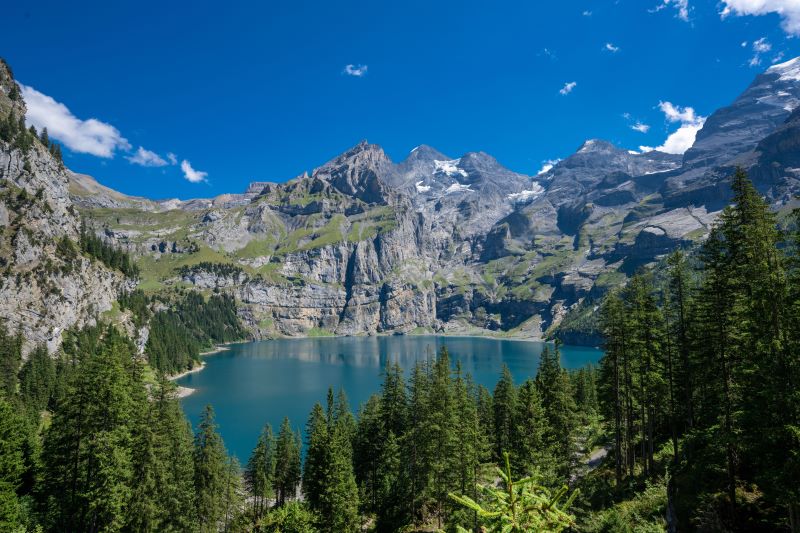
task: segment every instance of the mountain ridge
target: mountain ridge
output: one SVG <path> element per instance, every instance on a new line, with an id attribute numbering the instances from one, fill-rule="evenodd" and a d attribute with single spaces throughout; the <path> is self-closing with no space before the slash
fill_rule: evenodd
<path id="1" fill-rule="evenodd" d="M 399 162 L 392 161 L 380 146 L 363 141 L 312 170 L 283 183 L 253 182 L 244 191 L 208 198 L 157 200 L 125 195 L 77 173 L 49 170 L 69 187 L 67 200 L 79 209 L 99 238 L 138 257 L 142 272 L 139 286 L 150 293 L 182 287 L 231 293 L 239 304 L 239 313 L 256 337 L 305 334 L 312 330 L 344 335 L 427 332 L 470 333 L 538 338 L 553 333 L 566 314 L 579 311 L 625 280 L 638 266 L 654 262 L 674 248 L 701 242 L 729 197 L 729 179 L 736 165 L 752 171 L 755 184 L 777 210 L 794 206 L 800 164 L 792 149 L 800 143 L 799 116 L 788 109 L 800 95 L 800 80 L 791 61 L 762 72 L 731 105 L 711 113 L 693 148 L 682 155 L 627 150 L 602 139 L 588 139 L 572 154 L 535 177 L 511 171 L 485 152 L 469 152 L 455 159 L 427 145 L 420 145 Z M 231 264 L 235 270 L 207 268 L 215 263 Z"/>

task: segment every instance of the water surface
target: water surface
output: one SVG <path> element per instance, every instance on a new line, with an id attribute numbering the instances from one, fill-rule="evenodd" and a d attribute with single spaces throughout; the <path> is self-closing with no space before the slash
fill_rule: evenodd
<path id="1" fill-rule="evenodd" d="M 382 380 L 381 373 L 388 361 L 398 361 L 407 373 L 416 360 L 432 357 L 443 345 L 447 347 L 453 361 L 460 360 L 464 372 L 471 374 L 475 382 L 493 390 L 504 363 L 508 365 L 517 384 L 535 375 L 540 354 L 546 343 L 472 337 L 417 336 L 379 336 L 375 337 L 339 337 L 271 340 L 231 345 L 230 349 L 207 357 L 204 371 L 187 375 L 176 381 L 180 385 L 193 388 L 195 392 L 181 401 L 190 421 L 195 425 L 204 406 L 209 403 L 214 407 L 220 431 L 230 452 L 234 453 L 242 463 L 246 462 L 264 423 L 270 423 L 276 433 L 284 416 L 288 416 L 294 428 L 303 428 L 313 404 L 318 401 L 324 403 L 328 386 L 345 389 L 353 412 L 374 392 L 378 392 Z M 562 350 L 562 366 L 576 368 L 598 361 L 602 352 L 595 348 L 564 346 Z"/>

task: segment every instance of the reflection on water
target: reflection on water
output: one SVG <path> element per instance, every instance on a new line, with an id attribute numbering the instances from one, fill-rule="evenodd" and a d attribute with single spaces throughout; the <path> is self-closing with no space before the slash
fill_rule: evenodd
<path id="1" fill-rule="evenodd" d="M 208 357 L 206 370 L 178 379 L 178 384 L 196 389 L 195 393 L 183 400 L 183 407 L 194 425 L 205 404 L 214 405 L 221 433 L 230 451 L 245 462 L 263 425 L 270 422 L 276 430 L 284 416 L 289 416 L 294 427 L 304 427 L 308 413 L 316 401 L 324 401 L 327 387 L 344 388 L 354 411 L 373 393 L 379 391 L 382 371 L 388 361 L 397 361 L 407 371 L 416 361 L 433 357 L 442 345 L 446 346 L 454 362 L 460 361 L 463 371 L 472 375 L 475 382 L 492 390 L 504 363 L 508 365 L 517 383 L 534 375 L 544 343 L 468 337 L 412 336 L 381 336 L 377 337 L 345 337 L 271 340 L 233 345 L 231 349 Z M 593 348 L 562 347 L 562 364 L 569 369 L 598 361 L 602 351 Z"/>

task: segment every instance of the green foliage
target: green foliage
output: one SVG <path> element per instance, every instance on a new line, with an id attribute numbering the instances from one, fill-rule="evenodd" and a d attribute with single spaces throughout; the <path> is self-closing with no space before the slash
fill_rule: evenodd
<path id="1" fill-rule="evenodd" d="M 20 369 L 21 359 L 22 337 L 19 335 L 11 336 L 4 325 L 0 324 L 0 395 L 10 399 L 17 393 L 17 375 Z"/>
<path id="2" fill-rule="evenodd" d="M 21 525 L 21 509 L 17 491 L 22 483 L 22 478 L 25 466 L 23 460 L 23 422 L 15 412 L 11 404 L 0 397 L 0 530 L 7 531 L 13 531 Z"/>
<path id="3" fill-rule="evenodd" d="M 276 460 L 276 441 L 269 423 L 264 428 L 249 460 L 245 472 L 245 479 L 248 490 L 253 497 L 252 510 L 254 520 L 257 524 L 264 516 L 269 506 L 269 501 L 274 497 L 274 491 Z"/>
<path id="4" fill-rule="evenodd" d="M 658 475 L 656 450 L 664 441 L 670 444 L 672 486 L 665 490 L 674 510 L 671 520 L 681 528 L 726 529 L 780 528 L 798 518 L 800 464 L 797 459 L 800 400 L 796 387 L 800 379 L 798 315 L 798 273 L 794 246 L 778 230 L 773 212 L 740 169 L 732 178 L 733 204 L 725 209 L 701 249 L 699 270 L 693 272 L 685 256 L 679 251 L 668 258 L 663 282 L 644 271 L 633 277 L 626 288 L 608 296 L 600 314 L 607 345 L 599 376 L 600 408 L 613 427 L 616 490 L 620 492 L 637 477 L 654 478 Z"/>
<path id="5" fill-rule="evenodd" d="M 197 292 L 189 291 L 170 309 L 160 311 L 154 314 L 150 322 L 150 328 L 146 351 L 151 366 L 158 371 L 168 374 L 175 374 L 191 368 L 199 361 L 200 350 L 214 345 L 238 340 L 244 337 L 244 330 L 237 316 L 235 300 L 227 295 L 213 295 L 207 301 Z M 134 293 L 124 301 L 126 305 L 138 310 L 139 317 L 149 313 L 145 296 L 141 293 Z"/>
<path id="6" fill-rule="evenodd" d="M 80 242 L 80 246 L 83 253 L 100 261 L 109 268 L 119 270 L 128 277 L 134 279 L 139 277 L 139 269 L 131 257 L 127 252 L 120 250 L 105 242 L 93 232 L 88 229 L 84 220 L 81 227 Z"/>
<path id="7" fill-rule="evenodd" d="M 481 486 L 479 502 L 468 496 L 449 494 L 455 502 L 475 512 L 484 531 L 501 533 L 512 532 L 560 532 L 574 524 L 574 518 L 565 512 L 578 494 L 574 491 L 562 505 L 558 504 L 569 491 L 566 485 L 553 493 L 545 487 L 537 484 L 535 478 L 529 477 L 514 481 L 508 453 L 504 453 L 505 467 L 495 469 L 502 482 L 502 487 L 498 488 L 491 484 Z M 459 526 L 459 531 L 466 532 L 467 530 Z"/>
<path id="8" fill-rule="evenodd" d="M 303 503 L 295 501 L 291 501 L 282 506 L 270 510 L 262 520 L 258 523 L 258 531 L 262 531 L 266 533 L 315 533 L 317 530 L 315 526 L 319 519 Z"/>
<path id="9" fill-rule="evenodd" d="M 290 500 L 295 499 L 302 474 L 301 470 L 300 435 L 295 433 L 292 429 L 288 418 L 284 418 L 276 441 L 276 459 L 275 476 L 273 484 L 278 504 L 282 505 Z"/>
<path id="10" fill-rule="evenodd" d="M 217 431 L 213 409 L 209 404 L 205 409 L 200 421 L 194 442 L 194 470 L 196 511 L 202 531 L 216 531 L 219 523 L 223 520 L 226 511 L 225 492 L 228 474 L 227 455 L 223 442 Z"/>

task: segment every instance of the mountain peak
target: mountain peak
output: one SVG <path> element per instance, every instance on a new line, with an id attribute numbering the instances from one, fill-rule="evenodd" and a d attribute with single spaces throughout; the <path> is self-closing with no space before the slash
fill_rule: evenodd
<path id="1" fill-rule="evenodd" d="M 577 151 L 583 153 L 596 152 L 600 152 L 617 151 L 622 150 L 609 142 L 601 139 L 587 139 L 581 146 Z"/>
<path id="2" fill-rule="evenodd" d="M 767 69 L 766 73 L 777 74 L 779 75 L 779 79 L 789 81 L 800 81 L 800 57 L 796 57 L 785 62 L 773 65 Z"/>

